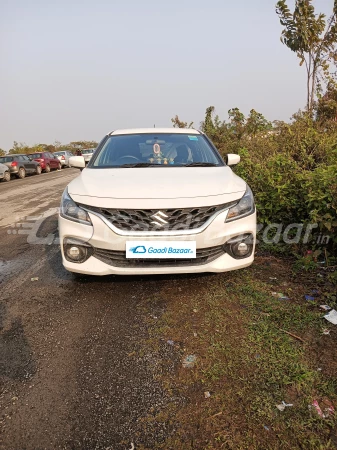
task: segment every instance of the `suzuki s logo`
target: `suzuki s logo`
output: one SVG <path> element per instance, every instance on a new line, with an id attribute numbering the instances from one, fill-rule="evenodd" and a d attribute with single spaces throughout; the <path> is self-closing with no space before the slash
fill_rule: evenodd
<path id="1" fill-rule="evenodd" d="M 168 224 L 168 221 L 164 220 L 169 217 L 164 213 L 161 211 L 159 211 L 157 212 L 150 217 L 153 219 L 155 219 L 150 223 L 161 227 L 165 226 L 164 225 Z"/>

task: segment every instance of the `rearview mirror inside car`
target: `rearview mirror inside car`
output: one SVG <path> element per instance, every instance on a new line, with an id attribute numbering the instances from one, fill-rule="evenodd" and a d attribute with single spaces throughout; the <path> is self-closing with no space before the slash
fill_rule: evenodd
<path id="1" fill-rule="evenodd" d="M 240 156 L 236 154 L 227 154 L 226 162 L 228 166 L 233 166 L 237 165 L 240 161 Z"/>
<path id="2" fill-rule="evenodd" d="M 69 158 L 69 166 L 81 169 L 85 168 L 85 161 L 83 156 L 73 156 Z"/>

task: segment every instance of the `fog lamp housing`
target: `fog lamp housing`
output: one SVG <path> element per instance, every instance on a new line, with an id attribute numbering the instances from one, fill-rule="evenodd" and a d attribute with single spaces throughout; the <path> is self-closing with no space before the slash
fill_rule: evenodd
<path id="1" fill-rule="evenodd" d="M 93 253 L 93 247 L 86 242 L 77 239 L 71 238 L 65 238 L 63 242 L 63 248 L 65 259 L 70 262 L 77 263 L 82 263 L 86 261 Z"/>
<path id="2" fill-rule="evenodd" d="M 245 258 L 250 257 L 253 251 L 254 247 L 254 239 L 253 234 L 249 233 L 247 234 L 242 234 L 232 238 L 227 241 L 224 247 L 225 247 L 226 252 L 236 259 L 241 259 Z"/>

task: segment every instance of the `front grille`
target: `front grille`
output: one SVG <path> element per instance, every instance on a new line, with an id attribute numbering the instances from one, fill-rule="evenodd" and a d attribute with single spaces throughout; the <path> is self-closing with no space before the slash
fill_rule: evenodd
<path id="1" fill-rule="evenodd" d="M 211 262 L 223 255 L 225 251 L 223 246 L 218 246 L 202 249 L 197 249 L 196 254 L 196 258 L 192 259 L 126 259 L 126 251 L 118 251 L 95 248 L 94 257 L 107 264 L 115 267 L 136 268 L 170 267 L 189 266 L 194 266 L 206 264 Z"/>
<path id="2" fill-rule="evenodd" d="M 237 203 L 237 201 L 214 206 L 187 208 L 169 209 L 158 210 L 152 209 L 147 210 L 135 209 L 116 209 L 100 208 L 81 204 L 79 205 L 90 211 L 98 213 L 103 216 L 113 225 L 117 228 L 124 231 L 161 231 L 184 230 L 191 230 L 199 228 L 205 224 L 212 216 L 219 212 L 227 209 Z"/>

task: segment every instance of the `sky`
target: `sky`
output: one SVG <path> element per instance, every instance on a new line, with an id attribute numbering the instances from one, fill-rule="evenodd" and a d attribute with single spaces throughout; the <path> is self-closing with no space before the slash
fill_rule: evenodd
<path id="1" fill-rule="evenodd" d="M 0 149 L 9 150 L 14 140 L 32 145 L 38 143 L 52 143 L 57 140 L 63 143 L 79 140 L 101 140 L 105 134 L 115 129 L 126 128 L 171 126 L 171 118 L 178 114 L 181 120 L 194 122 L 197 129 L 208 106 L 214 106 L 221 119 L 227 120 L 229 108 L 237 107 L 246 115 L 253 108 L 262 113 L 270 120 L 288 120 L 294 112 L 305 106 L 305 69 L 300 67 L 295 54 L 280 42 L 281 25 L 275 11 L 276 0 L 169 0 L 0 0 Z M 328 12 L 332 10 L 333 0 L 314 0 L 317 12 Z"/>

